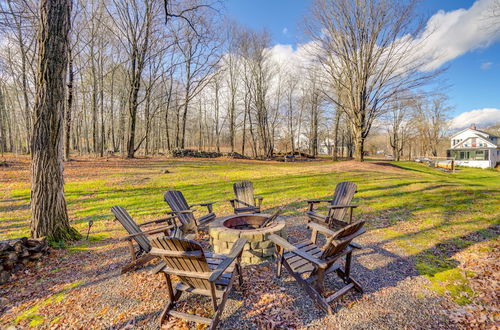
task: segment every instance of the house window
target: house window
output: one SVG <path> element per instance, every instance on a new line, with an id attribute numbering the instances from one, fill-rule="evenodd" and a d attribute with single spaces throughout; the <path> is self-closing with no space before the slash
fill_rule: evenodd
<path id="1" fill-rule="evenodd" d="M 461 160 L 468 160 L 469 158 L 469 152 L 467 151 L 460 151 L 458 159 Z"/>
<path id="2" fill-rule="evenodd" d="M 485 158 L 485 151 L 483 150 L 478 150 L 476 151 L 476 155 L 475 159 L 478 160 L 484 160 Z"/>

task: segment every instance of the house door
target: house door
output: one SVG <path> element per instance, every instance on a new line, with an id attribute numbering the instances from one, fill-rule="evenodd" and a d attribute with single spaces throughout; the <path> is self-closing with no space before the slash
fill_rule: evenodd
<path id="1" fill-rule="evenodd" d="M 467 151 L 460 151 L 459 160 L 468 160 L 469 158 L 469 152 Z"/>

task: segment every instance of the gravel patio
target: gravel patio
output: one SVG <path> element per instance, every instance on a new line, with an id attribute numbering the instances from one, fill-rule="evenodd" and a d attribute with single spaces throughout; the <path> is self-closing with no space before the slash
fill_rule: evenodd
<path id="1" fill-rule="evenodd" d="M 380 329 L 403 328 L 457 328 L 449 316 L 453 305 L 444 297 L 429 289 L 429 281 L 415 271 L 413 258 L 405 254 L 389 241 L 384 241 L 369 231 L 357 241 L 365 248 L 355 253 L 353 273 L 365 289 L 365 294 L 351 293 L 346 295 L 335 306 L 336 313 L 330 317 L 322 313 L 287 273 L 280 279 L 276 278 L 274 264 L 267 262 L 257 265 L 249 265 L 244 268 L 244 284 L 241 289 L 236 286 L 227 303 L 220 326 L 225 329 L 279 328 Z M 167 300 L 166 288 L 160 275 L 150 275 L 154 263 L 135 271 L 120 275 L 120 268 L 128 258 L 126 246 L 113 238 L 89 243 L 87 249 L 74 249 L 68 254 L 63 250 L 55 250 L 39 269 L 16 274 L 17 280 L 1 287 L 0 323 L 4 326 L 15 324 L 20 327 L 39 326 L 46 328 L 60 328 L 64 327 L 120 329 L 125 328 L 155 329 L 159 327 L 158 317 Z M 305 217 L 286 217 L 288 239 L 304 239 L 308 234 Z M 210 301 L 187 296 L 184 307 L 185 311 L 206 314 L 210 309 Z M 163 325 L 163 328 L 185 328 L 194 325 L 175 320 Z M 338 283 L 330 280 L 328 284 L 333 289 Z M 109 219 L 109 227 L 118 225 Z"/>

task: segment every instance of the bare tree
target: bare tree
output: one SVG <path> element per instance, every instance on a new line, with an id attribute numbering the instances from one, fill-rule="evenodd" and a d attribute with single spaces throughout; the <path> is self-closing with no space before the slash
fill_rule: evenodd
<path id="1" fill-rule="evenodd" d="M 218 54 L 220 47 L 220 43 L 214 34 L 215 22 L 201 15 L 197 12 L 192 11 L 186 14 L 189 24 L 182 25 L 172 32 L 175 36 L 176 46 L 182 60 L 181 71 L 181 79 L 184 91 L 183 99 L 181 105 L 180 124 L 181 126 L 176 135 L 176 147 L 181 148 L 185 148 L 186 138 L 186 132 L 190 102 L 194 98 L 205 88 L 210 79 L 210 75 L 218 62 L 220 58 Z"/>
<path id="2" fill-rule="evenodd" d="M 22 109 L 22 113 L 26 130 L 26 149 L 29 153 L 32 127 L 32 99 L 33 91 L 32 86 L 33 76 L 29 74 L 33 69 L 34 63 L 36 35 L 36 24 L 37 14 L 33 12 L 34 3 L 26 0 L 8 0 L 0 4 L 0 16 L 3 17 L 3 23 L 7 29 L 6 34 L 7 39 L 12 39 L 16 45 L 16 61 L 9 61 L 12 67 L 17 67 L 16 69 L 12 68 L 13 77 L 18 82 L 21 92 L 21 99 L 17 101 Z M 17 59 L 18 57 L 21 63 L 17 63 Z"/>
<path id="3" fill-rule="evenodd" d="M 444 95 L 435 95 L 428 98 L 418 98 L 414 101 L 413 124 L 417 129 L 422 146 L 422 153 L 427 156 L 429 152 L 434 157 L 438 156 L 438 148 L 441 140 L 444 136 L 448 127 L 448 113 L 451 109 L 447 104 L 447 97 Z"/>
<path id="4" fill-rule="evenodd" d="M 226 50 L 227 52 L 224 58 L 224 63 L 227 73 L 227 84 L 229 92 L 228 112 L 229 122 L 229 135 L 231 152 L 235 152 L 236 122 L 237 115 L 236 110 L 236 100 L 238 92 L 239 82 L 238 70 L 240 65 L 239 56 L 237 53 L 239 33 L 239 27 L 234 23 L 229 23 L 227 30 L 227 46 Z"/>
<path id="5" fill-rule="evenodd" d="M 117 29 L 110 29 L 117 37 L 127 54 L 129 67 L 128 70 L 128 80 L 129 84 L 128 99 L 129 131 L 127 146 L 127 158 L 134 158 L 136 150 L 136 132 L 137 116 L 139 104 L 139 92 L 141 88 L 143 73 L 146 64 L 152 30 L 153 22 L 159 10 L 157 1 L 149 0 L 135 0 L 131 1 L 121 0 L 113 0 L 113 7 L 107 8 Z"/>
<path id="6" fill-rule="evenodd" d="M 270 85 L 272 77 L 272 64 L 270 55 L 268 51 L 270 41 L 270 37 L 267 32 L 259 33 L 251 32 L 249 36 L 247 44 L 246 55 L 248 74 L 246 78 L 247 88 L 249 89 L 250 103 L 255 115 L 258 136 L 259 138 L 258 143 L 263 157 L 271 157 L 273 153 L 273 145 L 271 139 L 271 134 L 269 124 L 269 99 Z M 250 127 L 250 131 L 252 135 L 252 117 L 249 115 Z M 254 143 L 255 148 L 257 141 L 253 135 Z"/>
<path id="7" fill-rule="evenodd" d="M 65 86 L 69 43 L 68 38 L 70 23 L 71 1 L 63 0 L 42 0 L 40 6 L 40 25 L 37 39 L 39 47 L 38 64 L 38 73 L 37 77 L 32 146 L 32 172 L 31 205 L 32 214 L 31 225 L 31 233 L 34 238 L 46 236 L 53 240 L 71 240 L 78 237 L 79 233 L 70 227 L 64 194 L 62 134 L 63 122 Z"/>
<path id="8" fill-rule="evenodd" d="M 410 117 L 411 114 L 409 105 L 407 100 L 399 101 L 395 100 L 393 105 L 390 108 L 386 115 L 387 121 L 387 132 L 389 140 L 389 144 L 392 150 L 392 153 L 394 160 L 399 161 L 402 155 L 405 144 L 407 141 Z"/>
<path id="9" fill-rule="evenodd" d="M 291 152 L 293 155 L 296 150 L 295 140 L 297 139 L 296 133 L 297 120 L 296 111 L 296 100 L 297 88 L 299 81 L 298 77 L 293 73 L 289 72 L 285 82 L 286 88 L 285 87 L 286 109 L 286 119 L 290 143 Z"/>
<path id="10" fill-rule="evenodd" d="M 312 10 L 312 14 L 307 27 L 315 42 L 315 56 L 325 71 L 327 80 L 332 91 L 345 93 L 346 97 L 338 98 L 332 97 L 331 101 L 346 114 L 346 118 L 350 123 L 354 135 L 355 151 L 355 160 L 362 161 L 364 157 L 364 142 L 369 133 L 374 120 L 382 114 L 390 105 L 390 100 L 403 91 L 410 90 L 429 82 L 438 72 L 423 72 L 423 57 L 417 56 L 420 44 L 413 38 L 422 30 L 422 25 L 415 21 L 415 0 L 397 2 L 386 0 L 316 0 Z"/>

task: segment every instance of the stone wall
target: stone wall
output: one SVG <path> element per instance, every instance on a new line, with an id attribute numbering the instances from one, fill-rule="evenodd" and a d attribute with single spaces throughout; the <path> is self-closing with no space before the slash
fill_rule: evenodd
<path id="1" fill-rule="evenodd" d="M 274 234 L 282 237 L 286 237 L 285 230 L 285 221 L 282 219 L 278 219 L 269 227 L 250 230 L 240 230 L 227 228 L 222 224 L 225 219 L 222 219 L 214 222 L 209 228 L 210 242 L 214 249 L 214 252 L 224 254 L 228 253 L 236 240 L 241 237 L 246 238 L 248 241 L 245 246 L 242 256 L 242 262 L 249 264 L 254 264 L 262 262 L 273 255 L 275 250 L 273 242 L 269 240 L 269 235 Z"/>

